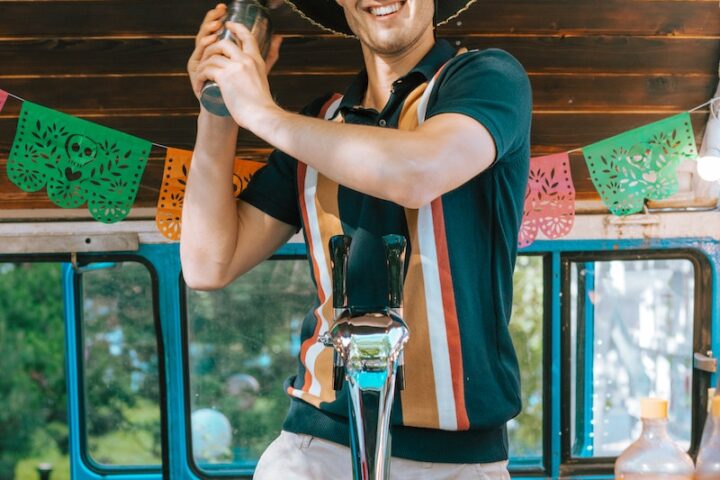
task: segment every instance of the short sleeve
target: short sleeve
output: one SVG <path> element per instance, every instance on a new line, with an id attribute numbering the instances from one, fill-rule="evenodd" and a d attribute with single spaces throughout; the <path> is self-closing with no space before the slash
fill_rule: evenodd
<path id="1" fill-rule="evenodd" d="M 430 97 L 426 118 L 443 113 L 457 113 L 469 116 L 481 123 L 489 132 L 494 140 L 496 148 L 496 162 L 501 162 L 511 152 L 529 143 L 530 129 L 532 113 L 532 93 L 529 79 L 522 65 L 511 54 L 499 49 L 489 49 L 465 53 L 451 60 L 440 75 L 435 90 Z"/>
<path id="2" fill-rule="evenodd" d="M 297 194 L 297 161 L 292 157 L 276 149 L 270 156 L 266 165 L 256 171 L 246 188 L 240 195 L 240 199 L 250 204 L 276 219 L 293 226 L 298 230 L 301 228 L 301 222 Z"/>
<path id="3" fill-rule="evenodd" d="M 278 220 L 293 226 L 298 230 L 303 226 L 299 207 L 297 178 L 298 160 L 278 150 L 274 150 L 269 157 L 267 164 L 257 171 L 253 176 L 245 189 L 241 193 L 239 198 Z M 300 114 L 314 117 L 318 116 L 323 106 L 333 95 L 329 93 L 316 99 L 302 110 Z"/>

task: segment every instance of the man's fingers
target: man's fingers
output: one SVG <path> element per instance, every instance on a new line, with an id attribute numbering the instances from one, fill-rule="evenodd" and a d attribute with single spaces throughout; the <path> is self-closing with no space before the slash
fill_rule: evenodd
<path id="1" fill-rule="evenodd" d="M 215 8 L 207 12 L 207 13 L 196 36 L 196 44 L 209 34 L 216 32 L 222 27 L 222 18 L 226 13 L 227 7 L 223 4 L 218 4 Z"/>
<path id="2" fill-rule="evenodd" d="M 202 90 L 204 86 L 207 81 L 215 81 L 215 79 L 220 70 L 220 68 L 213 66 L 209 66 L 200 71 L 193 85 L 193 89 L 197 97 L 199 98 L 201 94 Z"/>
<path id="3" fill-rule="evenodd" d="M 216 55 L 211 57 L 200 63 L 198 67 L 198 74 L 201 75 L 203 71 L 209 68 L 224 68 L 232 64 L 232 60 L 220 55 Z"/>
<path id="4" fill-rule="evenodd" d="M 203 23 L 196 37 L 196 44 L 202 40 L 205 37 L 210 34 L 215 33 L 220 30 L 222 26 L 222 22 L 220 20 L 217 20 L 206 23 Z"/>
<path id="5" fill-rule="evenodd" d="M 207 12 L 203 20 L 203 24 L 205 24 L 221 18 L 226 12 L 227 8 L 225 4 L 220 3 L 215 7 Z"/>
<path id="6" fill-rule="evenodd" d="M 217 75 L 231 64 L 230 60 L 222 56 L 213 56 L 200 64 L 195 78 L 193 84 L 193 89 L 198 95 L 202 89 L 205 82 L 209 80 L 216 81 L 217 79 Z"/>
<path id="7" fill-rule="evenodd" d="M 257 60 L 262 60 L 262 56 L 255 38 L 249 30 L 244 25 L 233 22 L 227 22 L 225 27 L 232 32 L 238 40 L 238 42 L 243 52 L 251 56 Z"/>
<path id="8" fill-rule="evenodd" d="M 232 60 L 237 61 L 242 56 L 242 52 L 238 46 L 233 42 L 227 39 L 212 44 L 205 49 L 202 58 L 203 61 L 213 56 L 217 55 L 226 57 Z"/>
<path id="9" fill-rule="evenodd" d="M 199 61 L 204 58 L 204 54 L 208 46 L 214 43 L 217 39 L 218 34 L 212 34 L 205 37 L 199 41 L 190 58 L 191 61 Z"/>
<path id="10" fill-rule="evenodd" d="M 226 10 L 226 5 L 222 3 L 218 3 L 215 7 L 207 12 L 205 16 L 203 21 L 206 21 L 210 19 L 215 18 L 216 12 L 220 10 Z"/>

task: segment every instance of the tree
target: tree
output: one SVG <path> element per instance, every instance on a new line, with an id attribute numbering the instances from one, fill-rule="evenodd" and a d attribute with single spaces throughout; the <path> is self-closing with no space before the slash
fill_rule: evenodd
<path id="1" fill-rule="evenodd" d="M 13 479 L 16 462 L 31 453 L 33 436 L 38 429 L 50 425 L 48 430 L 61 450 L 67 448 L 67 430 L 61 426 L 66 422 L 66 395 L 64 369 L 64 331 L 60 269 L 58 264 L 37 263 L 33 264 L 0 264 L 0 360 L 0 393 L 0 433 L 0 479 Z"/>
<path id="2" fill-rule="evenodd" d="M 543 296 L 544 288 L 543 261 L 541 256 L 520 256 L 517 261 L 517 265 L 514 276 L 514 290 L 512 315 L 510 329 L 517 354 L 521 372 L 523 410 L 519 417 L 510 422 L 509 430 L 511 456 L 542 456 L 543 383 Z"/>

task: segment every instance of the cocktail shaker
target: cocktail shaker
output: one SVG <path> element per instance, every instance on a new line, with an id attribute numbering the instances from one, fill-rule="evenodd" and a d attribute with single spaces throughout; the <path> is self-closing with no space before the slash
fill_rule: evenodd
<path id="1" fill-rule="evenodd" d="M 229 7 L 223 22 L 231 21 L 245 25 L 257 40 L 261 54 L 265 57 L 269 48 L 272 32 L 272 28 L 266 4 L 268 0 L 233 0 Z M 223 99 L 219 87 L 214 81 L 207 81 L 203 87 L 200 100 L 205 109 L 218 116 L 230 116 Z M 218 41 L 229 39 L 236 42 L 235 36 L 224 26 L 218 37 Z"/>

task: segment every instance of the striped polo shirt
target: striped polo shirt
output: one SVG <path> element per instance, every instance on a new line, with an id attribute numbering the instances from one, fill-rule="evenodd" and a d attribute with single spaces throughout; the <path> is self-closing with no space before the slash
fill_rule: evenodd
<path id="1" fill-rule="evenodd" d="M 382 235 L 403 234 L 408 240 L 404 292 L 404 316 L 411 334 L 404 353 L 406 386 L 396 398 L 391 418 L 393 456 L 421 461 L 451 463 L 481 463 L 508 459 L 506 424 L 521 409 L 519 369 L 508 329 L 512 299 L 512 279 L 529 165 L 529 138 L 532 106 L 530 85 L 523 67 L 508 53 L 495 48 L 456 55 L 449 43 L 439 40 L 414 69 L 393 83 L 391 98 L 381 112 L 360 106 L 368 83 L 366 73 L 360 71 L 343 96 L 327 95 L 310 104 L 302 114 L 325 117 L 331 121 L 413 130 L 422 119 L 443 113 L 458 113 L 476 119 L 491 133 L 498 153 L 492 166 L 463 185 L 419 209 L 411 209 L 340 186 L 312 168 L 277 150 L 270 156 L 267 166 L 257 172 L 240 198 L 268 214 L 303 231 L 308 249 L 309 271 L 318 292 L 316 302 L 302 324 L 298 372 L 286 381 L 285 388 L 292 401 L 283 429 L 349 445 L 347 385 L 339 392 L 332 390 L 332 349 L 315 341 L 333 322 L 330 264 L 327 247 L 330 236 L 342 233 L 352 237 L 347 280 L 349 305 L 368 308 L 385 306 L 388 289 Z M 424 92 L 435 75 L 434 89 Z"/>

